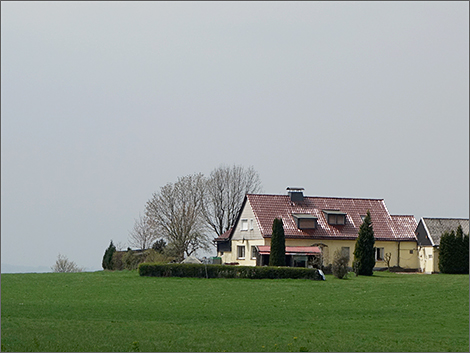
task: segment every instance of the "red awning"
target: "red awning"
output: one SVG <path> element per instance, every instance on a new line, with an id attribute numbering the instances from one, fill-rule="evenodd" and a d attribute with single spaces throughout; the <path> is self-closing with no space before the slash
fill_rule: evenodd
<path id="1" fill-rule="evenodd" d="M 321 251 L 318 247 L 296 246 L 286 246 L 286 255 L 318 255 L 322 252 Z M 257 246 L 260 255 L 269 255 L 270 253 L 270 247 L 269 245 L 267 246 Z"/>

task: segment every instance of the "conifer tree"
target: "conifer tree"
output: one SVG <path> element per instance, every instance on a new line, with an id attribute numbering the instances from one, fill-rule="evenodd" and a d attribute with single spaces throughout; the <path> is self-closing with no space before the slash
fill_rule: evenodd
<path id="1" fill-rule="evenodd" d="M 278 218 L 274 218 L 272 229 L 271 246 L 270 251 L 269 266 L 286 266 L 285 255 L 285 236 L 282 219 Z"/>
<path id="2" fill-rule="evenodd" d="M 456 268 L 455 267 L 455 263 L 454 259 L 456 246 L 456 241 L 455 232 L 452 230 L 450 233 L 446 231 L 441 235 L 439 247 L 439 271 L 442 273 L 455 273 Z"/>
<path id="3" fill-rule="evenodd" d="M 463 246 L 462 246 L 464 254 L 463 255 L 463 260 L 464 269 L 462 273 L 467 274 L 469 274 L 469 234 L 464 234 L 463 237 Z"/>
<path id="4" fill-rule="evenodd" d="M 109 246 L 106 250 L 103 257 L 102 264 L 103 269 L 113 270 L 113 254 L 115 253 L 116 249 L 111 239 L 111 241 Z"/>
<path id="5" fill-rule="evenodd" d="M 461 226 L 459 225 L 456 231 L 455 236 L 455 242 L 454 259 L 453 259 L 455 266 L 455 273 L 456 273 L 460 274 L 465 273 L 465 268 L 466 266 L 464 262 L 465 260 L 465 254 L 464 243 L 463 230 Z M 468 261 L 467 263 L 467 268 L 468 266 Z"/>
<path id="6" fill-rule="evenodd" d="M 359 230 L 354 252 L 354 265 L 355 271 L 357 275 L 366 275 L 371 276 L 373 273 L 373 269 L 375 265 L 375 247 L 374 249 L 375 242 L 374 233 L 371 218 L 370 212 L 367 210 L 367 214 Z"/>

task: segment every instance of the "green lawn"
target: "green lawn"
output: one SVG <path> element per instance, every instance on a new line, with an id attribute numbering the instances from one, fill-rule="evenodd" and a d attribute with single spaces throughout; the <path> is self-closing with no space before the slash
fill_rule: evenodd
<path id="1" fill-rule="evenodd" d="M 1 351 L 246 351 L 469 351 L 469 275 L 433 275 L 378 273 L 371 277 L 352 277 L 343 281 L 327 275 L 327 281 L 170 278 L 139 277 L 136 271 L 120 272 L 21 274 L 2 274 L 1 279 Z"/>

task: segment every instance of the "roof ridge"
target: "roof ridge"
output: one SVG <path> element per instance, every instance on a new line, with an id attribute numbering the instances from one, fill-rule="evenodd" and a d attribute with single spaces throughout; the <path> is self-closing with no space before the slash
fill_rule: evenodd
<path id="1" fill-rule="evenodd" d="M 319 196 L 304 196 L 304 198 L 312 198 L 331 199 L 339 199 L 358 200 L 369 200 L 380 201 L 384 201 L 384 199 L 382 198 L 374 198 L 354 197 L 339 197 Z M 245 195 L 248 196 L 279 196 L 288 198 L 289 196 L 290 195 L 278 194 L 255 194 L 249 193 Z"/>
<path id="2" fill-rule="evenodd" d="M 438 217 L 422 217 L 422 219 L 426 219 L 441 220 L 469 220 L 469 218 L 454 218 Z"/>

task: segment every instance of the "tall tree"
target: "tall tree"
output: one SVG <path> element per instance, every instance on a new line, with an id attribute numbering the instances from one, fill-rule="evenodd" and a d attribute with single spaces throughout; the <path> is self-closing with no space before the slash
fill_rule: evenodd
<path id="1" fill-rule="evenodd" d="M 156 230 L 152 228 L 150 219 L 145 215 L 139 215 L 139 219 L 135 219 L 134 227 L 129 233 L 129 244 L 140 249 L 145 250 L 151 247 L 154 242 L 157 238 Z"/>
<path id="2" fill-rule="evenodd" d="M 355 246 L 354 255 L 354 266 L 356 274 L 361 275 L 367 275 L 369 276 L 373 274 L 373 269 L 375 265 L 375 247 L 374 249 L 375 241 L 374 234 L 370 212 L 371 211 L 367 211 L 367 214 L 359 230 L 358 235 Z"/>
<path id="3" fill-rule="evenodd" d="M 463 259 L 462 261 L 463 265 L 463 269 L 462 273 L 467 274 L 469 274 L 469 234 L 464 234 L 463 237 L 463 244 L 462 248 L 463 254 Z M 460 229 L 462 228 L 459 225 Z"/>
<path id="4" fill-rule="evenodd" d="M 103 269 L 113 270 L 114 268 L 113 259 L 113 255 L 116 251 L 116 247 L 114 245 L 112 240 L 111 239 L 110 244 L 107 249 L 106 249 L 103 257 L 102 264 Z"/>
<path id="5" fill-rule="evenodd" d="M 439 271 L 443 273 L 462 274 L 469 274 L 469 238 L 468 234 L 464 234 L 460 224 L 456 231 L 452 230 L 449 232 L 444 232 L 441 236 L 439 247 Z"/>
<path id="6" fill-rule="evenodd" d="M 273 222 L 272 229 L 272 233 L 270 251 L 269 266 L 286 266 L 285 251 L 285 236 L 282 219 L 276 217 Z"/>
<path id="7" fill-rule="evenodd" d="M 446 231 L 441 235 L 439 247 L 439 271 L 443 273 L 456 273 L 455 258 L 456 243 L 456 239 L 454 229 L 450 232 Z"/>
<path id="8" fill-rule="evenodd" d="M 261 181 L 259 176 L 253 167 L 245 168 L 241 166 L 234 165 L 230 167 L 222 165 L 212 171 L 209 177 L 206 181 L 206 186 L 203 209 L 203 215 L 207 226 L 218 236 L 222 234 L 233 226 L 246 194 L 251 193 L 257 193 L 261 191 Z"/>
<path id="9" fill-rule="evenodd" d="M 158 193 L 154 193 L 151 199 L 147 202 L 146 209 L 146 215 L 149 219 L 152 227 L 156 231 L 166 239 L 169 247 L 174 249 L 181 261 L 184 257 L 184 253 L 188 256 L 200 249 L 208 250 L 210 244 L 209 239 L 205 232 L 202 214 L 203 199 L 205 187 L 205 182 L 202 174 L 196 174 L 178 178 L 175 184 L 169 183 L 162 187 Z"/>

